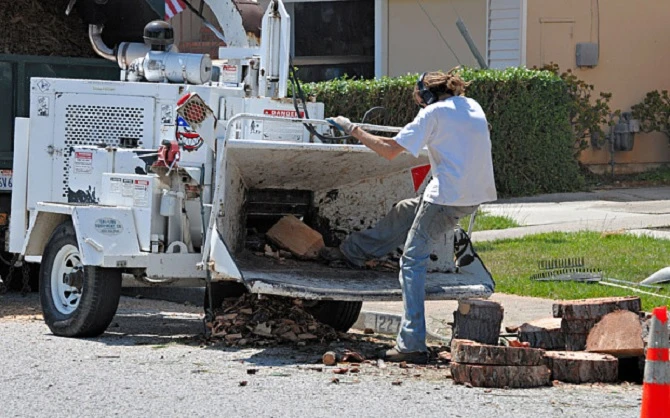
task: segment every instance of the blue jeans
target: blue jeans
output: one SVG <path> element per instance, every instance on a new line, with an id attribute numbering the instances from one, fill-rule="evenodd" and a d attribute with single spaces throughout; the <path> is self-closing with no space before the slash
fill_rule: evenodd
<path id="1" fill-rule="evenodd" d="M 452 238 L 454 228 L 460 218 L 474 212 L 478 206 L 457 207 L 432 204 L 418 197 L 401 201 L 384 217 L 373 228 L 352 233 L 339 247 L 350 262 L 360 267 L 364 266 L 367 260 L 382 257 L 404 244 L 404 250 L 400 262 L 400 271 L 399 278 L 402 290 L 404 307 L 404 315 L 397 341 L 397 349 L 402 352 L 427 351 L 426 342 L 425 310 L 424 306 L 426 277 L 431 248 L 431 242 L 447 235 Z M 452 244 L 447 246 L 452 253 L 445 256 L 453 259 L 453 238 Z"/>

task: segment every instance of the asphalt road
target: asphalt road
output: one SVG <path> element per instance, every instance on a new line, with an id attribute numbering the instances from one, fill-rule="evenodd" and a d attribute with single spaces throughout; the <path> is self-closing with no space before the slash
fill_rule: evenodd
<path id="1" fill-rule="evenodd" d="M 54 337 L 40 319 L 36 293 L 23 298 L 15 293 L 0 297 L 0 417 L 155 417 L 199 416 L 282 417 L 289 416 L 322 417 L 342 416 L 355 417 L 418 416 L 441 417 L 639 417 L 640 385 L 557 385 L 537 389 L 515 390 L 471 388 L 453 384 L 446 367 L 400 369 L 396 364 L 381 368 L 374 364 L 361 364 L 359 374 L 334 375 L 332 368 L 320 365 L 320 355 L 328 348 L 319 346 L 236 349 L 217 344 L 208 346 L 201 344 L 202 323 L 198 308 L 167 302 L 123 298 L 112 327 L 101 337 L 93 339 L 71 339 Z"/>

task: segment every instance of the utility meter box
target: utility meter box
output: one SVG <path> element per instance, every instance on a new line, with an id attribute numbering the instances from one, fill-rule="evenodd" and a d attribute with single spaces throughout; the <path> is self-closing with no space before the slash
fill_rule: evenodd
<path id="1" fill-rule="evenodd" d="M 576 65 L 579 67 L 594 67 L 598 65 L 599 51 L 599 45 L 596 43 L 577 43 L 576 48 Z"/>

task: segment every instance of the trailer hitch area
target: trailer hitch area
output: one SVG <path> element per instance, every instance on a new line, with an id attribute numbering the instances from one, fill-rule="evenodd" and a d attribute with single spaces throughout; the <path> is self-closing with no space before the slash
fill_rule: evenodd
<path id="1" fill-rule="evenodd" d="M 83 286 L 84 277 L 84 273 L 83 266 L 78 266 L 73 268 L 73 270 L 69 273 L 65 273 L 63 276 L 63 282 L 69 286 L 75 288 L 80 292 Z"/>

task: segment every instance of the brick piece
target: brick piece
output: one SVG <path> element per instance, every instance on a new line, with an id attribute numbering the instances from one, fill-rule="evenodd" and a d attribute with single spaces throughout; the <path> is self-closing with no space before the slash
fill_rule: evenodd
<path id="1" fill-rule="evenodd" d="M 293 215 L 288 215 L 281 218 L 266 234 L 267 238 L 281 247 L 289 251 L 297 257 L 303 259 L 314 259 L 318 257 L 318 252 L 325 245 L 321 234 L 306 225 Z"/>
<path id="2" fill-rule="evenodd" d="M 551 370 L 551 379 L 571 383 L 615 382 L 618 377 L 618 361 L 615 357 L 605 354 L 578 352 L 556 351 L 549 351 L 545 353 L 546 364 Z"/>
<path id="3" fill-rule="evenodd" d="M 451 372 L 454 382 L 460 384 L 470 384 L 475 387 L 514 388 L 530 388 L 550 385 L 550 371 L 548 367 L 544 365 L 532 366 L 515 366 L 481 365 L 463 364 L 451 362 Z"/>
<path id="4" fill-rule="evenodd" d="M 553 304 L 553 316 L 571 319 L 598 319 L 607 314 L 619 310 L 628 310 L 637 313 L 641 311 L 641 301 L 638 296 L 625 297 L 596 298 L 577 300 L 571 300 L 561 301 Z"/>
<path id="5" fill-rule="evenodd" d="M 544 364 L 544 350 L 532 348 L 498 346 L 481 344 L 473 341 L 454 339 L 451 344 L 451 349 L 452 361 L 465 364 L 496 365 L 533 366 Z"/>
<path id="6" fill-rule="evenodd" d="M 591 330 L 586 341 L 586 351 L 591 352 L 610 354 L 617 357 L 635 357 L 644 355 L 644 343 L 642 337 L 642 325 L 638 314 L 628 311 L 617 311 L 604 316 Z"/>
<path id="7" fill-rule="evenodd" d="M 562 319 L 558 318 L 544 318 L 522 324 L 518 330 L 518 337 L 521 342 L 529 342 L 531 347 L 549 350 L 565 350 L 565 338 L 561 328 L 561 323 Z"/>

